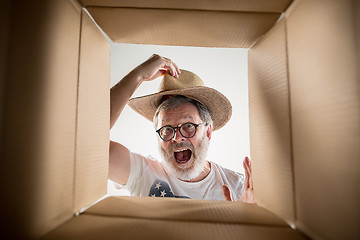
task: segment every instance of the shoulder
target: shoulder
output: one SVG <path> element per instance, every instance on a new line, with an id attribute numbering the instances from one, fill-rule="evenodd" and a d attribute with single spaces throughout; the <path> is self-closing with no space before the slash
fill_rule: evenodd
<path id="1" fill-rule="evenodd" d="M 211 162 L 211 164 L 215 171 L 217 172 L 224 177 L 233 182 L 239 182 L 237 181 L 243 182 L 244 180 L 244 176 L 243 174 L 229 169 L 221 166 L 222 165 L 216 164 L 218 163 Z"/>
<path id="2" fill-rule="evenodd" d="M 153 157 L 151 156 L 146 156 L 146 157 L 143 155 L 135 152 L 129 151 L 130 157 L 130 161 L 132 165 L 140 165 L 144 168 L 149 167 L 153 169 L 163 168 L 162 165 L 162 163 Z"/>
<path id="3" fill-rule="evenodd" d="M 147 184 L 154 181 L 154 179 L 158 178 L 164 175 L 164 171 L 162 163 L 151 157 L 146 157 L 141 154 L 135 152 L 129 151 L 130 159 L 130 172 L 128 180 L 125 186 L 130 192 L 133 195 L 140 195 L 140 191 L 144 188 L 144 184 Z"/>

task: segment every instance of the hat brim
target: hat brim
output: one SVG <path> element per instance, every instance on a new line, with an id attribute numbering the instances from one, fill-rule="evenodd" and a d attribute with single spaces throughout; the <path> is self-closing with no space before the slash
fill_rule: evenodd
<path id="1" fill-rule="evenodd" d="M 140 97 L 130 99 L 128 104 L 133 110 L 141 115 L 150 121 L 153 121 L 153 118 L 158 106 L 159 106 L 164 95 L 180 95 L 196 100 L 206 106 L 212 118 L 213 122 L 213 130 L 217 130 L 224 126 L 230 119 L 232 114 L 232 107 L 230 101 L 222 94 L 216 90 L 208 87 L 202 86 L 197 86 L 184 89 L 170 90 L 156 93 Z"/>

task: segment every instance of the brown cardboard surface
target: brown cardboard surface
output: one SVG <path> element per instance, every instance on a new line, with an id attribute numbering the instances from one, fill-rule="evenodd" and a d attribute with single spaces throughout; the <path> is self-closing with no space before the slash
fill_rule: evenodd
<path id="1" fill-rule="evenodd" d="M 261 207 L 251 204 L 237 202 L 219 201 L 205 201 L 190 199 L 153 198 L 149 197 L 111 197 L 101 201 L 87 210 L 86 213 L 91 214 L 118 217 L 140 218 L 149 219 L 187 221 L 212 222 L 264 225 L 282 227 L 289 227 L 283 220 Z"/>
<path id="2" fill-rule="evenodd" d="M 359 42 L 354 33 L 356 24 L 354 15 L 355 1 L 317 1 L 305 0 L 299 2 L 296 7 L 287 17 L 291 102 L 291 109 L 293 132 L 293 149 L 295 172 L 296 205 L 298 222 L 297 226 L 315 239 L 358 239 L 360 235 L 360 190 L 359 186 L 360 178 L 360 137 L 360 105 L 359 80 L 356 50 L 359 46 Z"/>
<path id="3" fill-rule="evenodd" d="M 1 210 L 2 219 L 7 219 L 1 223 L 1 237 L 7 238 L 8 234 L 14 239 L 35 238 L 51 230 L 72 217 L 73 201 L 73 184 L 76 105 L 80 19 L 80 7 L 68 1 L 60 0 L 56 1 L 32 1 L 12 2 L 10 24 L 6 90 L 4 117 L 3 153 L 1 157 L 1 172 L 0 176 L 1 192 Z"/>
<path id="4" fill-rule="evenodd" d="M 211 11 L 185 10 L 155 9 L 119 8 L 89 7 L 88 10 L 102 29 L 109 37 L 113 42 L 126 43 L 166 45 L 191 46 L 216 47 L 241 47 L 246 48 L 251 46 L 258 38 L 272 27 L 276 22 L 281 14 L 277 13 L 249 13 L 233 12 Z"/>
<path id="5" fill-rule="evenodd" d="M 1 60 L 8 68 L 0 71 L 4 95 L 3 101 L 2 141 L 0 186 L 2 218 L 7 220 L 1 226 L 2 237 L 21 238 L 37 238 L 55 228 L 45 239 L 153 238 L 260 239 L 304 239 L 300 233 L 287 227 L 279 217 L 296 224 L 299 229 L 316 239 L 357 239 L 360 234 L 360 189 L 358 185 L 360 178 L 360 149 L 359 16 L 359 2 L 355 0 L 335 1 L 297 0 L 285 18 L 251 49 L 249 56 L 251 142 L 256 200 L 278 216 L 260 208 L 237 203 L 171 199 L 164 199 L 109 198 L 92 207 L 80 216 L 72 218 L 73 213 L 92 203 L 106 192 L 109 128 L 109 46 L 96 27 L 82 11 L 76 1 L 37 1 L 17 1 L 5 6 L 3 29 L 1 49 L 5 50 Z M 120 42 L 193 46 L 249 47 L 275 23 L 279 15 L 277 9 L 290 1 L 222 1 L 221 5 L 214 1 L 192 1 L 180 7 L 181 2 L 145 1 L 107 1 L 100 4 L 121 4 L 120 8 L 89 7 L 90 11 L 101 26 L 112 38 Z M 90 0 L 82 0 L 85 5 L 98 4 Z M 288 50 L 288 64 L 286 64 L 286 46 Z"/>
<path id="6" fill-rule="evenodd" d="M 253 205 L 220 201 L 206 201 L 182 199 L 158 198 L 115 197 L 106 199 L 87 210 L 84 214 L 74 218 L 59 228 L 45 236 L 43 239 L 152 239 L 267 239 L 306 239 L 301 233 L 285 225 L 284 222 L 266 210 Z"/>
<path id="7" fill-rule="evenodd" d="M 249 83 L 250 127 L 250 140 L 253 174 L 253 178 L 256 201 L 279 216 L 289 221 L 294 222 L 295 218 L 294 205 L 293 174 L 292 157 L 290 112 L 289 105 L 289 88 L 288 83 L 287 60 L 285 21 L 283 19 L 273 28 L 255 45 L 249 50 Z"/>
<path id="8" fill-rule="evenodd" d="M 10 23 L 10 19 L 11 5 L 10 0 L 5 0 L 0 2 L 0 21 L 1 27 L 0 46 L 0 156 L 2 156 L 3 148 L 3 127 L 4 127 L 3 123 L 5 112 L 4 114 L 5 98 L 5 92 L 7 68 L 8 56 L 9 39 Z"/>
<path id="9" fill-rule="evenodd" d="M 75 188 L 74 192 L 75 196 L 74 211 L 78 212 L 81 208 L 89 206 L 102 196 L 106 194 L 107 186 L 109 143 L 110 115 L 110 48 L 108 43 L 101 33 L 89 17 L 83 11 L 82 18 L 79 75 L 77 121 L 76 159 L 75 174 Z"/>
<path id="10" fill-rule="evenodd" d="M 47 235 L 44 239 L 126 239 L 217 239 L 272 239 L 276 240 L 283 239 L 302 240 L 307 239 L 299 232 L 290 228 L 274 227 L 250 225 L 225 224 L 217 223 L 191 222 L 158 220 L 130 218 L 115 218 L 98 215 L 89 215 L 85 214 L 74 219 Z"/>
<path id="11" fill-rule="evenodd" d="M 356 66 L 357 66 L 360 66 L 360 2 L 356 0 L 353 0 L 353 11 L 352 15 L 354 24 L 355 42 L 356 44 L 355 48 L 356 56 Z M 358 67 L 357 67 L 357 71 L 358 89 L 359 94 L 360 92 L 360 68 Z"/>
<path id="12" fill-rule="evenodd" d="M 124 0 L 79 0 L 83 5 L 87 7 L 91 6 L 114 7 L 121 7 L 144 8 L 176 9 L 184 9 L 205 10 L 228 11 L 267 12 L 275 12 L 279 13 L 285 11 L 292 1 L 293 0 L 254 0 L 250 1 L 244 0 L 224 0 L 220 1 L 206 0 L 189 1 L 185 1 L 149 0 L 145 1 L 141 0 L 130 0 L 132 1 Z"/>
<path id="13" fill-rule="evenodd" d="M 176 221 L 130 218 L 116 217 L 110 217 L 99 215 L 84 214 L 73 219 L 54 231 L 45 236 L 43 239 L 106 239 L 187 239 L 191 240 L 206 239 L 241 239 L 258 240 L 269 239 L 279 240 L 283 239 L 302 240 L 307 239 L 300 232 L 290 228 L 250 225 L 232 224 Z"/>

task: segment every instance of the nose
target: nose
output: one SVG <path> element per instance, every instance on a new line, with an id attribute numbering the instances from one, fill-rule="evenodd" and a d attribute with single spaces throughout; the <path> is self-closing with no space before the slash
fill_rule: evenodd
<path id="1" fill-rule="evenodd" d="M 172 140 L 176 142 L 180 142 L 184 140 L 185 139 L 181 134 L 178 128 L 177 130 L 176 128 L 173 139 Z"/>

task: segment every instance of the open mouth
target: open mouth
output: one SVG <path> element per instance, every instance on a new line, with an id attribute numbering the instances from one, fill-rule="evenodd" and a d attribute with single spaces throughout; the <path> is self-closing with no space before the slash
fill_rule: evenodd
<path id="1" fill-rule="evenodd" d="M 176 161 L 177 162 L 181 164 L 183 164 L 189 161 L 190 160 L 192 155 L 192 151 L 189 149 L 178 149 L 180 150 L 175 150 L 174 153 L 174 157 Z"/>

